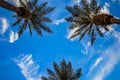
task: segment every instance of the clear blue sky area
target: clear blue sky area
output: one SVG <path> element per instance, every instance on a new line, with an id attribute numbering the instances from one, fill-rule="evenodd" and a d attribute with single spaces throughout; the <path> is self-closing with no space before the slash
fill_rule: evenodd
<path id="1" fill-rule="evenodd" d="M 103 38 L 102 38 L 98 36 L 93 46 L 89 46 L 89 40 L 90 40 L 88 36 L 86 36 L 83 40 L 79 41 L 76 39 L 72 41 L 66 37 L 70 34 L 68 28 L 71 24 L 63 19 L 71 15 L 70 14 L 65 8 L 67 5 L 71 6 L 75 4 L 79 3 L 80 0 L 39 0 L 41 1 L 37 4 L 41 4 L 41 2 L 48 2 L 48 6 L 51 6 L 56 7 L 54 11 L 48 15 L 53 21 L 53 22 L 48 24 L 53 31 L 52 35 L 45 32 L 43 38 L 36 34 L 36 33 L 33 29 L 33 33 L 32 38 L 29 34 L 29 30 L 24 31 L 20 38 L 19 39 L 16 37 L 16 33 L 19 27 L 19 26 L 12 27 L 11 25 L 15 19 L 11 16 L 15 13 L 5 9 L 1 8 L 0 9 L 0 80 L 40 80 L 41 75 L 48 75 L 46 69 L 49 68 L 53 70 L 53 63 L 54 61 L 58 63 L 64 58 L 67 62 L 71 61 L 73 66 L 75 70 L 79 68 L 82 68 L 82 75 L 80 79 L 78 80 L 120 80 L 120 29 L 120 25 L 111 25 L 112 29 L 110 33 L 105 33 L 105 37 Z M 118 18 L 120 17 L 120 1 L 118 0 L 97 0 L 98 4 L 101 5 L 102 9 L 106 12 L 109 13 Z M 15 4 L 11 0 L 6 0 L 9 2 Z"/>

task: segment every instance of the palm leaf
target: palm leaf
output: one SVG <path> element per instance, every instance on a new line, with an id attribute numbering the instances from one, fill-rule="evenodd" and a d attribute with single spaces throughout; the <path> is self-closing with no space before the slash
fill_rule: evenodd
<path id="1" fill-rule="evenodd" d="M 22 20 L 22 18 L 17 18 L 19 19 L 15 21 L 12 25 L 13 26 L 15 26 L 19 24 Z"/>
<path id="2" fill-rule="evenodd" d="M 26 8 L 26 3 L 25 5 L 24 1 L 27 2 L 26 0 L 22 1 L 23 0 L 19 0 L 19 2 L 21 6 Z"/>
<path id="3" fill-rule="evenodd" d="M 52 30 L 48 27 L 44 26 L 46 25 L 40 24 L 41 28 L 45 31 L 49 33 L 52 33 Z"/>
<path id="4" fill-rule="evenodd" d="M 97 26 L 96 29 L 98 33 L 101 37 L 105 37 L 104 36 L 100 29 L 99 30 L 99 26 Z"/>

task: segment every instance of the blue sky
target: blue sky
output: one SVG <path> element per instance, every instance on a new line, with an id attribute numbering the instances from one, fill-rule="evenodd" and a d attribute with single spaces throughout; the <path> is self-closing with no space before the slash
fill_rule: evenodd
<path id="1" fill-rule="evenodd" d="M 110 26 L 111 28 L 111 32 L 107 33 L 105 33 L 105 38 L 101 38 L 98 36 L 93 46 L 90 46 L 89 39 L 87 35 L 82 41 L 78 41 L 78 39 L 77 38 L 73 40 L 68 39 L 72 32 L 68 30 L 69 23 L 64 20 L 64 18 L 69 16 L 70 14 L 64 7 L 68 5 L 72 6 L 73 4 L 77 4 L 81 1 L 79 0 L 41 0 L 39 1 L 43 2 L 47 1 L 49 6 L 57 7 L 56 8 L 53 12 L 48 15 L 52 20 L 53 18 L 53 22 L 49 24 L 54 33 L 50 34 L 44 33 L 44 37 L 41 37 L 38 35 L 33 30 L 33 35 L 34 36 L 30 37 L 28 30 L 24 31 L 24 32 L 20 38 L 18 38 L 17 33 L 18 26 L 14 27 L 11 26 L 13 21 L 16 20 L 11 16 L 16 13 L 0 8 L 0 80 L 40 80 L 41 75 L 48 75 L 46 69 L 49 68 L 53 70 L 53 61 L 55 61 L 58 63 L 64 58 L 67 62 L 71 61 L 75 69 L 82 68 L 82 74 L 83 74 L 79 80 L 116 80 L 120 79 L 120 46 L 120 32 L 119 25 L 114 25 Z M 119 18 L 120 16 L 120 10 L 119 12 L 120 5 L 120 1 L 118 0 L 98 0 L 96 1 L 100 4 L 102 8 L 101 13 L 108 13 L 114 15 L 114 16 Z M 17 6 L 19 6 L 19 5 L 16 0 L 6 0 Z"/>

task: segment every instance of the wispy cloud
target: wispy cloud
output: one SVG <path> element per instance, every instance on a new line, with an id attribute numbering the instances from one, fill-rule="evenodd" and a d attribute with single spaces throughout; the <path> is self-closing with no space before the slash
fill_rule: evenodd
<path id="1" fill-rule="evenodd" d="M 100 63 L 103 59 L 102 55 L 101 57 L 97 58 L 93 65 L 91 66 L 87 75 L 88 77 L 90 73 L 91 75 L 91 73 Z"/>
<path id="2" fill-rule="evenodd" d="M 80 4 L 80 0 L 73 0 L 72 4 L 75 5 L 73 4 L 78 4 L 79 5 Z"/>
<path id="3" fill-rule="evenodd" d="M 107 14 L 111 13 L 109 11 L 109 5 L 110 7 L 109 3 L 106 2 L 103 7 L 103 9 L 102 7 L 100 13 L 109 13 Z"/>
<path id="4" fill-rule="evenodd" d="M 0 18 L 0 20 L 2 23 L 0 31 L 0 34 L 4 34 L 8 28 L 9 24 L 6 18 Z"/>
<path id="5" fill-rule="evenodd" d="M 53 24 L 60 25 L 58 24 L 62 23 L 67 21 L 64 19 L 58 19 L 60 20 L 55 20 L 54 19 Z"/>
<path id="6" fill-rule="evenodd" d="M 39 71 L 39 65 L 35 63 L 32 57 L 32 54 L 25 55 L 23 54 L 21 55 L 17 58 L 13 60 L 17 63 L 17 64 L 20 69 L 21 69 L 21 73 L 23 74 L 26 79 L 27 80 L 41 80 L 41 76 L 38 71 Z"/>
<path id="7" fill-rule="evenodd" d="M 19 0 L 5 0 L 12 4 L 18 7 L 21 6 Z M 21 0 L 25 2 L 26 0 Z M 27 0 L 28 1 L 30 0 Z"/>
<path id="8" fill-rule="evenodd" d="M 119 56 L 120 58 L 120 49 L 119 44 L 120 46 L 120 40 L 119 35 L 120 37 L 120 32 L 114 31 L 112 36 L 116 38 L 116 42 L 114 42 L 114 44 L 108 48 L 102 53 L 101 52 L 101 57 L 100 57 L 97 59 L 96 60 L 94 64 L 92 65 L 91 66 L 88 75 L 89 73 L 88 78 L 92 76 L 92 80 L 104 80 L 114 69 L 116 65 L 120 60 Z"/>
<path id="9" fill-rule="evenodd" d="M 71 39 L 69 38 L 73 35 L 76 35 L 75 31 L 76 31 L 80 28 L 79 25 L 77 27 L 71 30 L 70 29 L 68 35 L 67 33 L 67 38 L 71 40 L 72 41 L 76 39 L 77 38 L 79 37 L 77 35 L 75 38 Z"/>
<path id="10" fill-rule="evenodd" d="M 114 45 L 114 47 L 109 48 L 108 50 L 106 50 L 106 56 L 104 58 L 107 58 L 104 60 L 105 62 L 101 64 L 101 66 L 98 69 L 94 76 L 94 75 L 92 80 L 104 80 L 104 78 L 106 78 L 111 73 L 111 71 L 113 71 L 117 63 L 118 63 L 118 61 L 120 61 L 119 57 L 120 57 L 120 48 L 117 48 L 118 47 L 120 46 L 117 44 Z M 117 49 L 116 49 L 117 48 Z"/>
<path id="11" fill-rule="evenodd" d="M 84 50 L 81 50 L 82 53 L 86 55 L 88 54 L 88 50 L 91 45 L 91 43 L 89 41 L 87 44 L 83 43 L 81 44 L 84 46 Z"/>
<path id="12" fill-rule="evenodd" d="M 14 33 L 11 29 L 10 33 L 9 38 L 10 36 L 9 42 L 12 43 L 18 39 L 18 33 Z"/>

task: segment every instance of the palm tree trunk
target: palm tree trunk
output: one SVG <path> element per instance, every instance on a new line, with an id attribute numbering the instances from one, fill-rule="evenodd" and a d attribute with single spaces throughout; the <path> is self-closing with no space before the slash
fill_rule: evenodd
<path id="1" fill-rule="evenodd" d="M 0 0 L 0 7 L 7 9 L 11 11 L 13 11 L 17 13 L 21 12 L 19 8 L 3 0 Z"/>
<path id="2" fill-rule="evenodd" d="M 114 17 L 110 19 L 110 22 L 113 24 L 120 24 L 120 19 L 114 18 Z"/>

